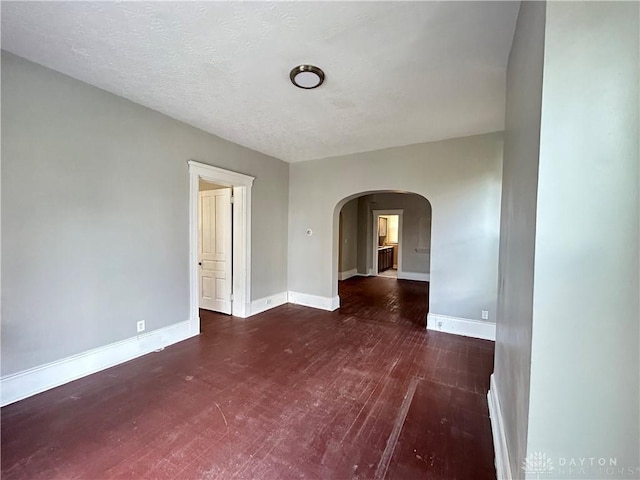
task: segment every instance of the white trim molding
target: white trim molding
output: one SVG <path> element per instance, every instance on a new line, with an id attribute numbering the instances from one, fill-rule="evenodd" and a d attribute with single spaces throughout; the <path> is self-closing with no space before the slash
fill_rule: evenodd
<path id="1" fill-rule="evenodd" d="M 339 296 L 332 297 L 325 297 L 289 291 L 288 294 L 288 301 L 289 303 L 301 305 L 324 310 L 331 311 L 338 309 L 340 305 L 340 300 Z"/>
<path id="2" fill-rule="evenodd" d="M 406 272 L 400 271 L 398 269 L 397 276 L 398 279 L 409 280 L 428 282 L 430 281 L 430 274 L 428 273 Z"/>
<path id="3" fill-rule="evenodd" d="M 288 303 L 288 294 L 286 291 L 277 294 L 265 297 L 255 300 L 251 302 L 250 314 L 255 315 L 276 307 L 284 304 Z"/>
<path id="4" fill-rule="evenodd" d="M 497 480 L 512 480 L 508 451 L 508 446 L 505 433 L 501 407 L 498 392 L 495 381 L 495 376 L 493 373 L 490 378 L 490 389 L 487 395 L 489 408 L 489 413 L 492 430 L 493 440 L 495 452 L 495 464 L 497 476 Z"/>
<path id="5" fill-rule="evenodd" d="M 198 284 L 198 196 L 200 179 L 220 185 L 232 187 L 234 196 L 233 211 L 233 290 L 232 315 L 244 318 L 251 315 L 251 193 L 254 177 L 189 160 L 188 165 L 190 180 L 189 224 L 190 258 L 189 262 L 190 294 L 190 319 L 192 331 L 196 334 L 200 332 Z"/>
<path id="6" fill-rule="evenodd" d="M 197 335 L 190 327 L 190 321 L 184 321 L 166 327 L 94 349 L 56 361 L 0 378 L 0 405 L 4 406 L 75 380 L 139 357 Z"/>
<path id="7" fill-rule="evenodd" d="M 474 320 L 429 313 L 427 316 L 427 329 L 437 331 L 476 338 L 495 341 L 496 324 L 492 322 Z"/>
<path id="8" fill-rule="evenodd" d="M 358 275 L 357 269 L 353 269 L 343 272 L 339 272 L 338 275 L 338 279 L 341 281 L 346 280 L 354 276 Z"/>

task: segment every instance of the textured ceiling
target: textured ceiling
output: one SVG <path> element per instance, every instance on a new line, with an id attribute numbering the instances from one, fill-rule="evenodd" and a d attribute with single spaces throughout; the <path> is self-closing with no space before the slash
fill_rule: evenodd
<path id="1" fill-rule="evenodd" d="M 153 2 L 2 2 L 2 48 L 25 58 L 111 92 L 242 145 L 291 162 L 501 130 L 504 123 L 504 104 L 506 67 L 519 6 L 518 2 L 317 2 L 257 3 Z M 307 91 L 294 88 L 287 77 L 291 68 L 304 62 L 323 67 L 327 79 L 319 89 Z"/>

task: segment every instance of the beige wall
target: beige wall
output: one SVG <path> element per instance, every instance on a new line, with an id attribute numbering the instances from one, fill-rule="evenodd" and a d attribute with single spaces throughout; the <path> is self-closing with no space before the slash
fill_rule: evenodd
<path id="1" fill-rule="evenodd" d="M 2 53 L 2 184 L 1 188 L 2 230 L 2 376 L 136 336 L 136 321 L 145 319 L 147 332 L 189 319 L 189 179 L 186 161 L 190 159 L 255 176 L 252 211 L 252 295 L 255 299 L 287 290 L 287 254 L 288 164 L 221 139 L 116 96 L 7 53 Z"/>
<path id="2" fill-rule="evenodd" d="M 378 217 L 386 219 L 387 225 L 387 231 L 385 237 L 380 237 L 380 241 L 383 242 L 382 245 L 386 245 L 397 244 L 399 240 L 399 215 L 381 215 Z"/>
<path id="3" fill-rule="evenodd" d="M 229 188 L 229 187 L 221 185 L 219 185 L 207 182 L 200 179 L 199 182 L 199 191 L 206 191 L 222 189 Z"/>
<path id="4" fill-rule="evenodd" d="M 345 202 L 363 193 L 382 191 L 411 192 L 424 196 L 432 205 L 430 309 L 432 313 L 479 320 L 483 309 L 490 310 L 490 319 L 494 318 L 496 308 L 502 152 L 502 134 L 490 134 L 457 139 L 291 164 L 290 170 L 289 211 L 289 290 L 328 298 L 337 296 L 338 248 L 338 213 Z M 314 231 L 311 237 L 304 233 L 309 227 Z"/>

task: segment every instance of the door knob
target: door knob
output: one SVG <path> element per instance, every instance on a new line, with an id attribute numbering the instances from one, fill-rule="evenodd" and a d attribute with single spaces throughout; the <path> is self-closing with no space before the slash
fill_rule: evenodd
<path id="1" fill-rule="evenodd" d="M 202 266 L 202 262 L 198 262 L 198 265 L 201 266 Z"/>

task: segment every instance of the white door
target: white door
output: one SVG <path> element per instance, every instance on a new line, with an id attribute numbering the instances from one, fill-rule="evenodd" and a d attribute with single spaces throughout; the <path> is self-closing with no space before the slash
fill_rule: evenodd
<path id="1" fill-rule="evenodd" d="M 232 280 L 231 270 L 232 262 L 232 243 L 231 188 L 203 191 L 199 192 L 199 281 L 200 293 L 199 308 L 230 314 L 231 312 L 231 302 Z"/>

